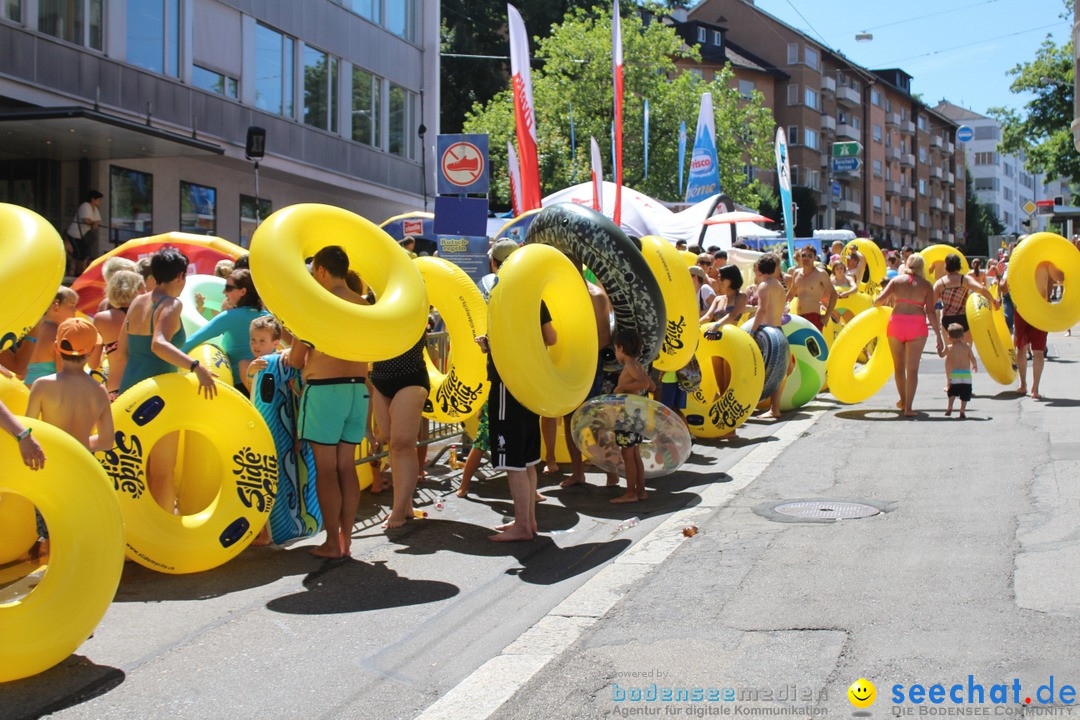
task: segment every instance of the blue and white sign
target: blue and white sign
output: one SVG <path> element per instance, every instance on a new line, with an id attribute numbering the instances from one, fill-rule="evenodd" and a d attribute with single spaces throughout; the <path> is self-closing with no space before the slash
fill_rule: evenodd
<path id="1" fill-rule="evenodd" d="M 472 280 L 478 284 L 481 278 L 490 271 L 490 263 L 488 258 L 489 242 L 486 235 L 475 236 L 461 235 L 438 235 L 438 247 L 439 257 L 456 265 L 466 272 Z"/>
<path id="2" fill-rule="evenodd" d="M 839 198 L 841 195 L 841 186 L 839 182 L 835 181 L 832 184 L 832 193 L 835 198 Z"/>
<path id="3" fill-rule="evenodd" d="M 835 157 L 831 159 L 831 168 L 833 173 L 842 172 L 853 172 L 859 169 L 861 162 L 858 157 Z"/>
<path id="4" fill-rule="evenodd" d="M 974 131 L 970 126 L 962 125 L 956 130 L 956 141 L 966 143 L 974 139 Z"/>
<path id="5" fill-rule="evenodd" d="M 489 191 L 488 134 L 439 134 L 437 141 L 439 172 L 437 178 L 437 192 L 442 195 L 485 194 Z"/>

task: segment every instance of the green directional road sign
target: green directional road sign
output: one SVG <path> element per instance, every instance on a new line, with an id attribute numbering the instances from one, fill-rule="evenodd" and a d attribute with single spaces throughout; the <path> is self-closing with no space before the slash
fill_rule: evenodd
<path id="1" fill-rule="evenodd" d="M 857 141 L 846 141 L 842 142 L 836 142 L 832 143 L 832 157 L 836 158 L 851 157 L 856 157 L 861 153 L 863 146 Z"/>

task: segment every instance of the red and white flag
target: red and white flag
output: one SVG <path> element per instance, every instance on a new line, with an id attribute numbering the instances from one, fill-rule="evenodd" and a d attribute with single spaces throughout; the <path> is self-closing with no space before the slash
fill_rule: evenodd
<path id="1" fill-rule="evenodd" d="M 623 60 L 621 23 L 619 11 L 619 0 L 614 0 L 613 5 L 612 29 L 613 73 L 614 95 L 614 141 L 615 155 L 613 159 L 614 168 L 615 198 L 613 221 L 618 226 L 621 221 L 621 212 L 623 136 L 622 126 L 623 112 Z"/>
<path id="2" fill-rule="evenodd" d="M 516 217 L 522 213 L 521 182 L 519 162 L 518 157 L 512 142 L 508 141 L 508 162 L 510 189 L 513 215 Z"/>
<path id="3" fill-rule="evenodd" d="M 510 53 L 516 134 L 520 156 L 520 192 L 522 200 L 521 212 L 542 207 L 538 163 L 537 142 L 529 57 L 528 39 L 524 23 L 518 10 L 507 4 L 510 41 Z"/>
<path id="4" fill-rule="evenodd" d="M 593 191 L 593 209 L 602 213 L 602 184 L 603 180 L 602 169 L 602 164 L 599 145 L 594 137 L 590 137 L 591 145 L 591 180 Z"/>

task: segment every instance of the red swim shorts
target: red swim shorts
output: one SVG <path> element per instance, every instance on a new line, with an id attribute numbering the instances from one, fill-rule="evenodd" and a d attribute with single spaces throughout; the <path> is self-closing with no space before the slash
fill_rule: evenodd
<path id="1" fill-rule="evenodd" d="M 1030 345 L 1031 350 L 1045 352 L 1047 345 L 1047 332 L 1033 327 L 1025 320 L 1017 309 L 1014 313 L 1014 342 L 1016 347 L 1019 348 L 1025 345 Z"/>

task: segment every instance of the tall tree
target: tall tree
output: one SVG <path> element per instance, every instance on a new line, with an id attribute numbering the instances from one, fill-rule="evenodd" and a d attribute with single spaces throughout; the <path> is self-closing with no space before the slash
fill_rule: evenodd
<path id="1" fill-rule="evenodd" d="M 989 236 L 1002 234 L 1005 229 L 1001 222 L 988 206 L 981 202 L 974 189 L 972 174 L 969 169 L 965 174 L 966 182 L 965 193 L 966 221 L 965 236 L 961 248 L 966 255 L 981 255 L 987 251 Z"/>
<path id="2" fill-rule="evenodd" d="M 701 62 L 696 48 L 687 48 L 671 27 L 653 21 L 644 26 L 636 12 L 622 17 L 625 67 L 624 152 L 624 183 L 656 198 L 679 201 L 677 140 L 680 121 L 687 121 L 691 137 L 701 94 L 707 91 L 713 95 L 718 159 L 722 188 L 738 202 L 751 204 L 757 196 L 752 185 L 746 185 L 744 163 L 769 168 L 773 161 L 772 135 L 775 130 L 774 121 L 760 94 L 749 101 L 741 99 L 729 67 L 721 71 L 708 83 L 688 72 L 676 72 L 675 59 L 685 57 Z M 540 173 L 545 192 L 587 180 L 589 171 L 588 136 L 595 136 L 600 142 L 605 167 L 611 168 L 611 132 L 613 97 L 611 73 L 611 7 L 600 7 L 590 10 L 571 10 L 548 38 L 536 39 L 534 49 L 533 91 L 537 117 Z M 509 88 L 505 88 L 484 105 L 476 105 L 466 118 L 465 131 L 490 133 L 493 191 L 498 203 L 508 205 L 509 185 L 506 169 L 506 141 L 513 138 L 513 107 Z M 644 178 L 643 107 L 646 96 L 650 102 L 650 173 Z M 572 106 L 577 153 L 571 154 L 570 107 Z"/>

